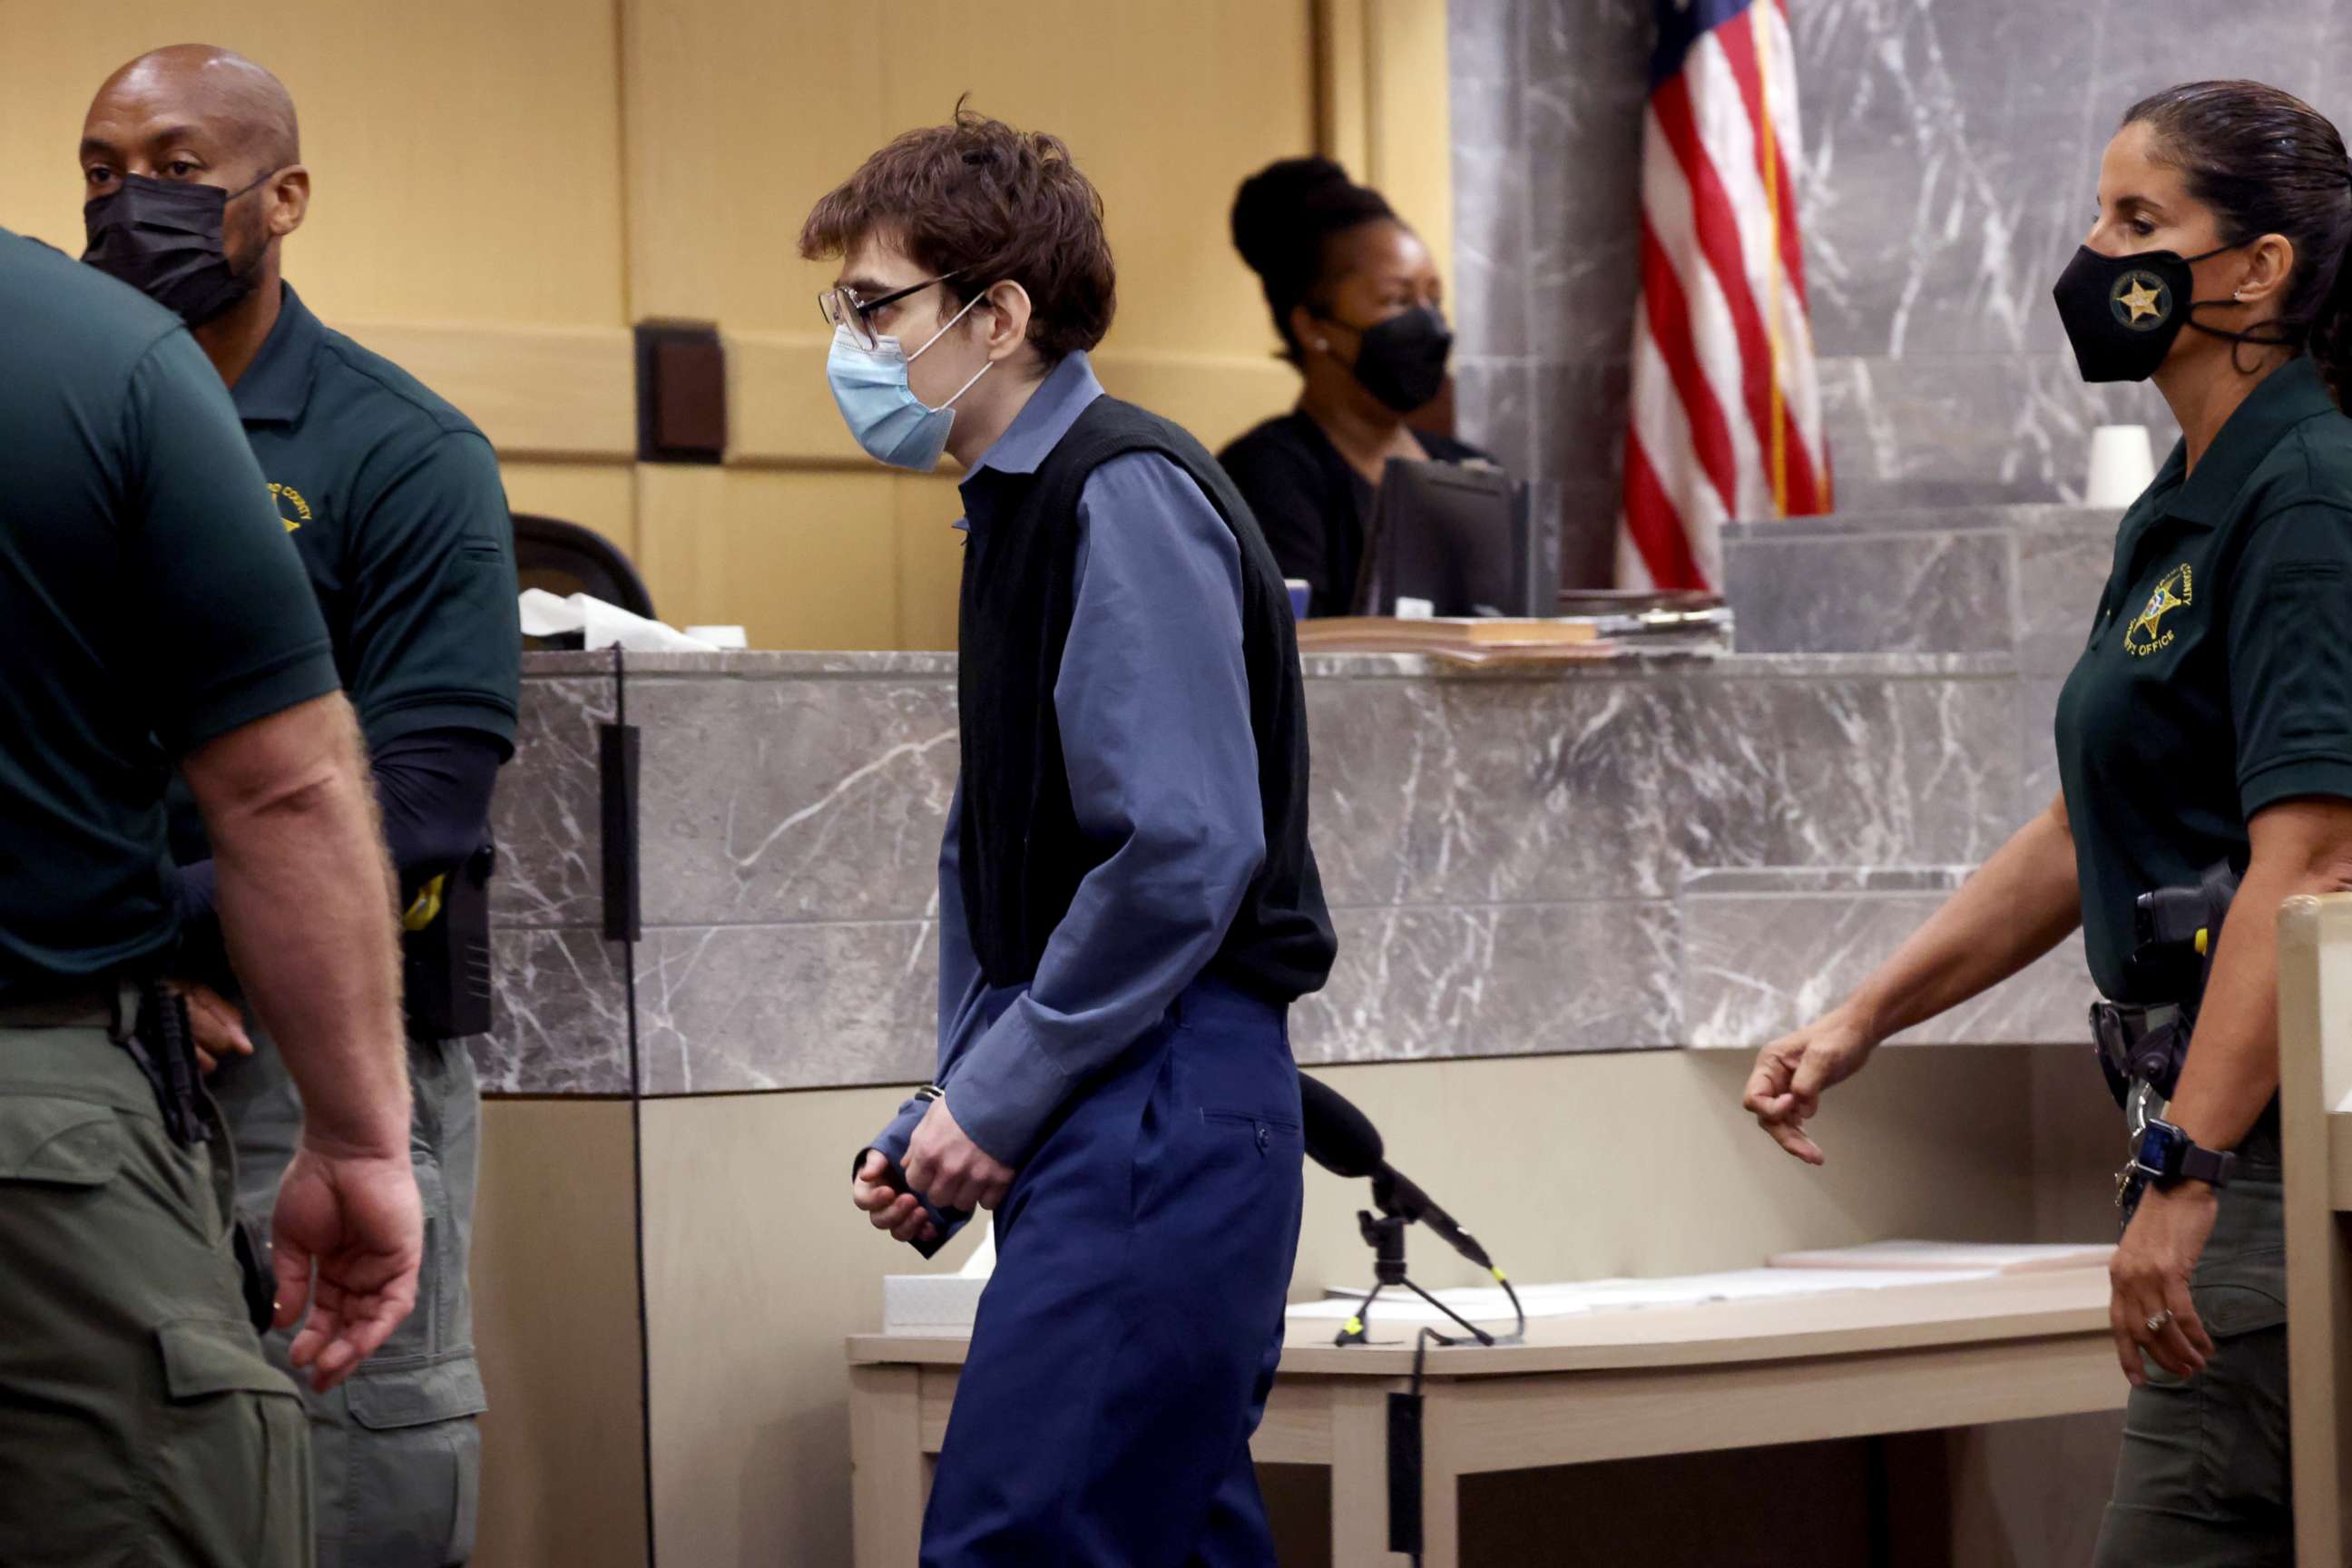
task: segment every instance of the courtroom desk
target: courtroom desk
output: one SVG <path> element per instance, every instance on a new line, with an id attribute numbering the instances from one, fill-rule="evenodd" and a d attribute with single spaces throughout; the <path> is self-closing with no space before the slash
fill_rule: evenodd
<path id="1" fill-rule="evenodd" d="M 1423 1375 L 1424 1568 L 1456 1568 L 1459 1559 L 1458 1480 L 1468 1474 L 1970 1426 L 2119 1409 L 2127 1392 L 2109 1338 L 2107 1274 L 2092 1268 L 1749 1302 L 1598 1311 L 1531 1322 L 1524 1345 L 1431 1349 Z M 1409 1389 L 1413 1356 L 1411 1342 L 1338 1349 L 1296 1324 L 1252 1453 L 1260 1463 L 1320 1466 L 1331 1470 L 1332 1561 L 1353 1567 L 1406 1562 L 1387 1552 L 1387 1394 Z M 901 1568 L 915 1562 L 922 1508 L 969 1341 L 864 1334 L 848 1341 L 856 1568 Z"/>

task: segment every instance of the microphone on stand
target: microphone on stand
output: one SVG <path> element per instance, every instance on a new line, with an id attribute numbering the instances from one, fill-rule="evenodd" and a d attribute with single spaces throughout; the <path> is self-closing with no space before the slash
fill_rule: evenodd
<path id="1" fill-rule="evenodd" d="M 1306 1152 L 1319 1164 L 1341 1177 L 1370 1179 L 1376 1207 L 1391 1217 L 1423 1223 L 1467 1259 L 1490 1272 L 1496 1268 L 1484 1247 L 1420 1187 L 1385 1162 L 1383 1142 L 1376 1128 L 1358 1107 L 1318 1079 L 1300 1076 Z"/>

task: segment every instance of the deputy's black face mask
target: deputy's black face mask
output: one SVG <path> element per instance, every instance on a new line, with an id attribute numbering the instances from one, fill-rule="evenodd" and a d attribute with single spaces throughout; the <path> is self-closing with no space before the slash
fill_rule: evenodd
<path id="1" fill-rule="evenodd" d="M 2053 298 L 2084 379 L 2091 383 L 2145 381 L 2159 368 L 2185 324 L 2220 336 L 2242 339 L 2241 334 L 2207 327 L 2191 320 L 2194 308 L 2238 305 L 2236 300 L 2194 301 L 2191 265 L 2239 247 L 2224 246 L 2189 258 L 2167 249 L 2109 257 L 2085 247 L 2080 247 L 2053 288 Z"/>
<path id="2" fill-rule="evenodd" d="M 192 182 L 159 180 L 137 174 L 124 174 L 116 188 L 85 204 L 87 247 L 82 259 L 178 313 L 188 326 L 197 326 L 223 313 L 251 291 L 259 269 L 259 256 L 240 270 L 226 254 L 225 218 L 227 203 L 253 190 L 278 171 L 273 171 L 235 193 Z"/>
<path id="3" fill-rule="evenodd" d="M 1351 370 L 1360 384 L 1380 402 L 1399 414 L 1410 414 L 1432 403 L 1443 389 L 1453 335 L 1443 316 L 1432 307 L 1417 307 L 1359 330 L 1359 349 Z"/>

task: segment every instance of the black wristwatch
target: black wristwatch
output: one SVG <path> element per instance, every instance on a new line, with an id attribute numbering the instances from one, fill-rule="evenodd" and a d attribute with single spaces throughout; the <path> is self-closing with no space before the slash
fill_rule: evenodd
<path id="1" fill-rule="evenodd" d="M 2166 1190 L 2184 1180 L 2200 1181 L 2218 1190 L 2227 1186 L 2237 1158 L 2232 1152 L 2200 1147 L 2178 1126 L 2159 1119 L 2151 1119 L 2145 1124 L 2130 1168 L 2158 1190 Z"/>

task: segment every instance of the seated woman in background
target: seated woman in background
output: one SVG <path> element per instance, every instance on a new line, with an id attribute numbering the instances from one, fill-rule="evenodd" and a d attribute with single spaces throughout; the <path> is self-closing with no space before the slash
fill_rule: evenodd
<path id="1" fill-rule="evenodd" d="M 1376 191 L 1356 184 L 1329 159 L 1308 157 L 1277 161 L 1243 184 L 1232 212 L 1233 242 L 1260 279 L 1286 359 L 1300 370 L 1305 384 L 1295 411 L 1262 424 L 1227 447 L 1219 458 L 1255 515 L 1286 577 L 1307 582 L 1312 616 L 1349 614 L 1375 491 L 1389 458 L 1486 461 L 1483 453 L 1445 437 L 1413 431 L 1404 420 L 1441 394 L 1453 336 L 1439 309 L 1442 287 L 1429 250 Z"/>

